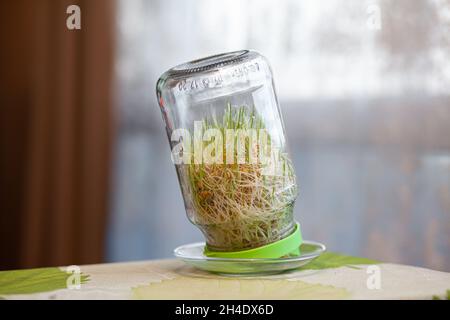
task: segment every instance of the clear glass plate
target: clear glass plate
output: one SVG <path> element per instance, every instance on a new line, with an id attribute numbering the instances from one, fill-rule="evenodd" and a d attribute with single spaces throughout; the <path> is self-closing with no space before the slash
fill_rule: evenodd
<path id="1" fill-rule="evenodd" d="M 221 274 L 232 275 L 250 275 L 273 274 L 295 269 L 305 265 L 324 252 L 326 249 L 325 245 L 314 241 L 304 241 L 300 248 L 301 255 L 282 258 L 266 259 L 237 259 L 210 257 L 205 256 L 203 252 L 205 243 L 201 242 L 183 245 L 174 249 L 174 255 L 188 264 L 202 270 Z"/>

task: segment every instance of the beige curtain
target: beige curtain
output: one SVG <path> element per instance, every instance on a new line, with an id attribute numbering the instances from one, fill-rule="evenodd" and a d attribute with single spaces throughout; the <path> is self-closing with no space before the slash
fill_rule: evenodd
<path id="1" fill-rule="evenodd" d="M 102 261 L 104 249 L 105 227 L 108 208 L 108 196 L 112 126 L 111 86 L 112 82 L 114 1 L 106 0 L 74 1 L 56 0 L 17 0 L 1 2 L 0 7 L 0 35 L 1 39 L 0 62 L 0 196 L 0 269 L 93 263 Z M 66 7 L 76 3 L 81 9 L 81 30 L 68 30 L 66 26 Z"/>

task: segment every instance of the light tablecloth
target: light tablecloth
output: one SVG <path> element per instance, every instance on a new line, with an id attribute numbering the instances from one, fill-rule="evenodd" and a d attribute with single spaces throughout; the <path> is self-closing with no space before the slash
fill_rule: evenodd
<path id="1" fill-rule="evenodd" d="M 173 260 L 158 260 L 122 263 L 87 265 L 76 267 L 62 267 L 9 271 L 0 272 L 0 297 L 7 299 L 448 299 L 450 292 L 450 273 L 410 266 L 380 262 L 328 252 L 318 258 L 312 263 L 292 272 L 262 277 L 225 277 L 194 269 L 181 261 Z"/>

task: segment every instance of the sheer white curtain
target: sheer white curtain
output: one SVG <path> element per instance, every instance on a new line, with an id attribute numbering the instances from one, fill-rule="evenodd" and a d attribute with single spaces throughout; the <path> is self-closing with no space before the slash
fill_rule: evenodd
<path id="1" fill-rule="evenodd" d="M 111 260 L 139 259 L 170 256 L 174 246 L 203 238 L 187 220 L 155 97 L 154 88 L 158 76 L 173 65 L 206 55 L 245 48 L 255 49 L 267 56 L 272 65 L 301 188 L 295 211 L 307 238 L 325 242 L 331 250 L 339 250 L 350 254 L 450 270 L 450 37 L 450 3 L 443 0 L 412 1 L 406 0 L 261 1 L 161 0 L 119 0 L 117 23 L 118 42 L 117 73 L 117 95 L 120 129 L 117 143 L 114 199 L 109 241 L 109 256 Z"/>

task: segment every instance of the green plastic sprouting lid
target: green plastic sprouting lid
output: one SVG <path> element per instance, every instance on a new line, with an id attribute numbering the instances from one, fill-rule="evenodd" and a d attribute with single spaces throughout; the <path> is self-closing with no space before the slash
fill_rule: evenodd
<path id="1" fill-rule="evenodd" d="M 282 239 L 264 246 L 247 250 L 231 252 L 224 252 L 212 251 L 208 249 L 207 244 L 204 250 L 204 254 L 209 257 L 231 258 L 240 259 L 265 258 L 279 258 L 291 254 L 299 255 L 300 253 L 299 248 L 302 243 L 302 236 L 299 223 L 297 223 L 294 232 L 288 236 Z"/>

